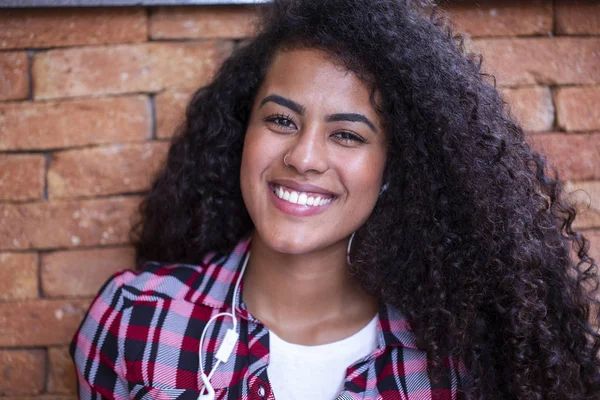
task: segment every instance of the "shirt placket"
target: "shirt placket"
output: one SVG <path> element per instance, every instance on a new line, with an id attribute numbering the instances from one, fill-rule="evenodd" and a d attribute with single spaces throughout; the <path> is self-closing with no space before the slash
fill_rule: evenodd
<path id="1" fill-rule="evenodd" d="M 364 400 L 367 388 L 366 385 L 358 384 L 354 381 L 355 377 L 364 373 L 372 373 L 373 371 L 375 360 L 386 351 L 386 345 L 380 329 L 378 331 L 378 347 L 370 354 L 358 360 L 347 369 L 352 372 L 346 374 L 344 384 L 344 388 L 340 394 L 334 400 Z"/>
<path id="2" fill-rule="evenodd" d="M 258 400 L 275 400 L 273 392 L 267 374 L 269 352 L 268 337 L 268 328 L 249 313 L 242 299 L 241 288 L 238 297 L 236 312 L 245 322 L 247 329 L 246 336 L 248 339 L 248 369 L 243 382 L 244 387 L 241 394 L 243 399 Z"/>
<path id="3" fill-rule="evenodd" d="M 268 331 L 266 327 L 248 314 L 246 314 L 249 340 L 248 345 L 248 370 L 244 379 L 244 390 L 247 394 L 247 398 L 253 400 L 275 400 L 273 392 L 268 377 L 267 372 L 269 352 L 268 345 Z"/>

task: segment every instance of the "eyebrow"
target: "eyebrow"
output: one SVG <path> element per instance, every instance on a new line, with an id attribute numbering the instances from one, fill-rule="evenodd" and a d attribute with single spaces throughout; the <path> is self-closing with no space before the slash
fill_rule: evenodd
<path id="1" fill-rule="evenodd" d="M 305 107 L 291 100 L 279 95 L 273 94 L 266 97 L 262 100 L 260 106 L 262 107 L 266 103 L 270 101 L 285 107 L 301 115 L 305 115 Z"/>
<path id="2" fill-rule="evenodd" d="M 361 122 L 365 124 L 375 133 L 377 133 L 377 130 L 375 126 L 368 118 L 361 114 L 355 113 L 340 113 L 336 114 L 326 115 L 326 121 L 329 122 L 347 121 L 354 122 Z"/>
<path id="3" fill-rule="evenodd" d="M 326 115 L 326 122 L 338 122 L 342 121 L 357 122 L 361 122 L 365 124 L 376 134 L 377 130 L 373 122 L 363 115 L 358 113 L 337 113 Z M 304 106 L 292 100 L 276 94 L 268 95 L 261 101 L 260 106 L 261 107 L 268 102 L 273 102 L 289 109 L 301 115 L 305 115 L 306 110 Z"/>

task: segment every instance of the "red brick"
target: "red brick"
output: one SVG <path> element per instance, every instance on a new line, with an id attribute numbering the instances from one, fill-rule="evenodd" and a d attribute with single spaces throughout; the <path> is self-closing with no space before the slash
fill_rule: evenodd
<path id="1" fill-rule="evenodd" d="M 484 71 L 494 73 L 500 86 L 512 86 L 538 84 L 546 85 L 579 84 L 591 84 L 600 82 L 600 38 L 579 38 L 560 37 L 556 38 L 528 38 L 506 39 L 479 39 L 473 40 L 473 45 L 484 57 Z"/>
<path id="2" fill-rule="evenodd" d="M 2 379 L 0 379 L 0 395 L 8 395 L 27 394 L 31 395 L 40 393 L 44 390 L 45 378 L 45 365 L 46 355 L 44 350 L 0 350 L 0 371 L 2 371 Z M 0 330 L 4 329 L 0 325 Z M 2 319 L 1 313 L 0 319 Z"/>
<path id="3" fill-rule="evenodd" d="M 33 300 L 17 302 L 6 302 L 0 303 L 0 346 L 10 347 L 21 346 L 39 346 L 68 345 L 91 302 L 91 299 L 79 300 L 72 299 L 70 300 Z"/>
<path id="4" fill-rule="evenodd" d="M 62 347 L 53 347 L 48 349 L 49 366 L 48 387 L 48 393 L 62 393 L 69 394 L 77 392 L 77 382 L 73 362 L 69 354 L 69 348 L 66 346 Z"/>
<path id="5" fill-rule="evenodd" d="M 251 35 L 253 31 L 253 24 L 257 16 L 254 8 L 246 6 L 215 6 L 193 7 L 186 6 L 182 7 L 160 7 L 153 11 L 150 20 L 150 35 L 152 39 L 197 38 L 243 38 Z"/>
<path id="6" fill-rule="evenodd" d="M 545 133 L 541 134 L 530 135 L 531 141 L 535 148 L 547 155 L 550 162 L 557 170 L 561 179 L 566 180 L 600 180 L 600 133 L 586 134 Z"/>
<path id="7" fill-rule="evenodd" d="M 458 31 L 474 37 L 484 36 L 546 35 L 552 32 L 552 0 L 532 0 L 525 2 L 514 2 L 503 0 L 489 0 L 484 2 L 455 2 L 446 7 L 450 13 L 451 19 Z"/>
<path id="8" fill-rule="evenodd" d="M 78 400 L 78 395 L 40 395 L 38 396 L 15 396 L 1 397 L 2 400 Z"/>
<path id="9" fill-rule="evenodd" d="M 600 34 L 600 3 L 596 0 L 556 0 L 556 29 L 558 34 L 565 34 L 586 35 L 584 34 L 596 35 Z"/>
<path id="10" fill-rule="evenodd" d="M 122 244 L 130 242 L 128 235 L 131 224 L 130 218 L 135 215 L 140 198 L 132 196 L 101 199 L 85 200 L 57 201 L 21 204 L 0 204 L 0 249 L 25 249 L 32 248 L 47 249 L 65 247 Z"/>
<path id="11" fill-rule="evenodd" d="M 135 267 L 135 252 L 133 247 L 122 247 L 118 248 L 62 251 L 42 255 L 42 261 L 41 278 L 44 297 L 68 297 L 72 296 L 93 297 L 105 281 L 115 272 L 125 269 L 131 269 Z"/>
<path id="12" fill-rule="evenodd" d="M 34 98 L 40 99 L 135 92 L 156 92 L 171 87 L 176 88 L 193 89 L 209 82 L 215 70 L 231 49 L 231 43 L 208 41 L 200 42 L 178 42 L 172 43 L 160 42 L 132 45 L 124 45 L 105 47 L 93 47 L 53 50 L 35 55 L 33 65 L 34 87 Z"/>
<path id="13" fill-rule="evenodd" d="M 38 256 L 34 253 L 0 253 L 0 300 L 11 300 L 30 299 L 38 297 Z"/>
<path id="14" fill-rule="evenodd" d="M 576 229 L 600 228 L 600 181 L 579 181 L 575 182 L 568 182 L 565 186 L 565 192 L 570 194 L 568 196 L 576 205 L 578 212 L 574 225 Z"/>
<path id="15" fill-rule="evenodd" d="M 45 157 L 41 155 L 0 155 L 0 200 L 16 201 L 41 199 L 43 195 L 44 185 Z"/>
<path id="16" fill-rule="evenodd" d="M 151 142 L 142 144 L 114 145 L 91 148 L 62 151 L 53 154 L 48 174 L 48 192 L 50 198 L 105 195 L 138 192 L 148 189 L 152 179 L 156 172 L 164 163 L 168 149 L 168 143 Z"/>
<path id="17" fill-rule="evenodd" d="M 156 116 L 157 136 L 159 138 L 168 138 L 172 136 L 180 124 L 183 123 L 185 114 L 185 109 L 190 100 L 192 92 L 182 92 L 166 91 L 159 94 L 155 97 Z"/>
<path id="18" fill-rule="evenodd" d="M 552 94 L 550 89 L 546 87 L 523 87 L 525 88 L 503 89 L 502 92 L 510 106 L 511 111 L 525 130 L 532 131 L 547 131 L 552 129 L 554 121 L 554 106 L 552 100 Z"/>
<path id="19" fill-rule="evenodd" d="M 595 230 L 593 231 L 586 231 L 582 232 L 586 239 L 590 241 L 589 255 L 595 260 L 598 265 L 600 265 L 600 230 Z"/>
<path id="20" fill-rule="evenodd" d="M 559 88 L 556 92 L 557 118 L 559 127 L 569 131 L 583 131 L 600 129 L 600 86 L 594 86 L 592 87 L 575 87 Z"/>
<path id="21" fill-rule="evenodd" d="M 30 88 L 29 77 L 29 61 L 26 53 L 22 52 L 6 52 L 0 54 L 0 101 L 5 100 L 15 100 L 26 99 L 29 95 Z"/>
<path id="22" fill-rule="evenodd" d="M 49 8 L 29 9 L 4 9 L 0 15 L 0 48 L 4 49 L 19 48 L 42 48 L 81 45 L 91 45 L 138 42 L 147 40 L 147 19 L 145 9 L 128 7 L 116 8 L 83 8 L 65 8 L 53 9 Z"/>
<path id="23" fill-rule="evenodd" d="M 0 150 L 43 150 L 115 142 L 145 141 L 150 135 L 151 126 L 150 105 L 147 98 L 142 96 L 98 99 L 89 99 L 57 102 L 11 103 L 0 105 Z"/>

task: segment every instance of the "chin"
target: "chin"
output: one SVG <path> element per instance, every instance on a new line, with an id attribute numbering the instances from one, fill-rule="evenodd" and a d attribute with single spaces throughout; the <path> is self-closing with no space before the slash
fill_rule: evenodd
<path id="1" fill-rule="evenodd" d="M 262 240 L 265 245 L 272 250 L 279 253 L 294 255 L 301 254 L 313 251 L 318 247 L 314 241 L 314 237 L 308 237 L 305 235 L 295 235 L 291 236 L 286 234 L 278 234 L 276 233 L 263 235 L 259 233 Z"/>

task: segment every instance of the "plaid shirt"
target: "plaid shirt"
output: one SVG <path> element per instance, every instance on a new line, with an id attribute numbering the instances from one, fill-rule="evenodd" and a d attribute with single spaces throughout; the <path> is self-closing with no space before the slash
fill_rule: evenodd
<path id="1" fill-rule="evenodd" d="M 72 340 L 70 352 L 75 364 L 81 399 L 167 399 L 196 400 L 202 387 L 199 369 L 199 340 L 206 322 L 217 313 L 231 311 L 235 283 L 250 244 L 248 239 L 240 242 L 232 253 L 225 256 L 209 255 L 201 265 L 148 263 L 140 273 L 127 270 L 114 274 L 102 287 Z M 452 358 L 446 359 L 447 373 L 435 384 L 428 378 L 426 353 L 418 349 L 408 323 L 399 311 L 381 302 L 377 327 L 379 347 L 371 354 L 358 360 L 347 368 L 343 389 L 336 400 L 365 399 L 441 399 L 452 400 L 461 398 L 459 387 L 465 371 L 463 364 Z M 269 330 L 247 311 L 242 299 L 240 286 L 237 296 L 236 313 L 238 317 L 239 340 L 227 362 L 219 365 L 211 379 L 217 399 L 275 400 L 275 395 L 269 383 L 267 372 L 269 360 Z M 204 371 L 211 371 L 215 363 L 215 353 L 228 328 L 233 326 L 230 318 L 218 318 L 210 324 L 204 344 L 203 359 Z"/>

